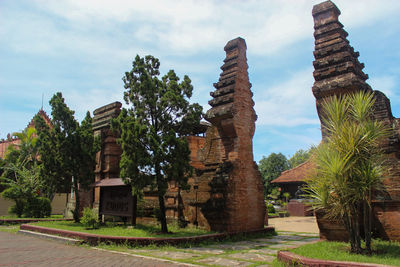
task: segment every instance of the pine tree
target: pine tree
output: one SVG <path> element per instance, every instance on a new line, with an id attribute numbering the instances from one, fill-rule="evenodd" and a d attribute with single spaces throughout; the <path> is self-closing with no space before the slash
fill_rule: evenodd
<path id="1" fill-rule="evenodd" d="M 160 64 L 158 59 L 150 55 L 143 58 L 136 56 L 132 70 L 126 73 L 123 78 L 125 90 L 124 99 L 130 107 L 122 110 L 118 118 L 112 121 L 112 128 L 118 132 L 120 137 L 118 141 L 123 151 L 120 162 L 121 174 L 125 182 L 131 185 L 134 192 L 139 192 L 146 186 L 152 186 L 157 189 L 161 216 L 161 232 L 168 232 L 166 220 L 164 198 L 168 185 L 168 181 L 175 180 L 180 187 L 185 186 L 192 169 L 189 163 L 190 152 L 186 139 L 182 137 L 193 132 L 194 127 L 199 124 L 202 113 L 202 107 L 198 104 L 190 104 L 188 100 L 192 95 L 193 86 L 189 77 L 185 75 L 183 81 L 179 83 L 179 78 L 172 69 L 160 79 L 158 78 L 160 74 L 159 70 Z"/>

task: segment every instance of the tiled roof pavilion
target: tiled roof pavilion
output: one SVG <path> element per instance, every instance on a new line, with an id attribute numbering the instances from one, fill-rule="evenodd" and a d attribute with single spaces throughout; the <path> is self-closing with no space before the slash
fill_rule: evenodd
<path id="1" fill-rule="evenodd" d="M 315 168 L 315 164 L 311 161 L 313 160 L 309 160 L 301 164 L 296 167 L 289 170 L 283 171 L 279 177 L 271 181 L 271 183 L 275 183 L 279 184 L 286 183 L 305 183 L 306 178 L 310 175 L 310 172 Z"/>

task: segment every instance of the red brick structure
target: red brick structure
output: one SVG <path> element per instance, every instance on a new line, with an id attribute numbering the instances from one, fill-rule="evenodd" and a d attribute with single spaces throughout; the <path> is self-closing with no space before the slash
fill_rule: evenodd
<path id="1" fill-rule="evenodd" d="M 110 131 L 110 123 L 111 119 L 117 117 L 120 112 L 122 104 L 119 102 L 114 102 L 97 109 L 93 112 L 94 116 L 92 125 L 95 136 L 99 137 L 101 141 L 101 150 L 96 155 L 95 180 L 96 183 L 104 182 L 89 190 L 80 190 L 80 212 L 82 212 L 85 207 L 92 207 L 98 210 L 100 203 L 100 186 L 125 186 L 120 178 L 112 181 L 107 180 L 119 177 L 119 163 L 122 152 L 121 148 L 116 142 L 116 136 Z M 72 217 L 72 211 L 75 207 L 75 198 L 72 191 L 69 197 L 65 214 L 66 217 Z"/>
<path id="2" fill-rule="evenodd" d="M 186 137 L 191 151 L 191 164 L 195 169 L 193 177 L 189 178 L 190 190 L 182 190 L 172 181 L 165 196 L 166 206 L 166 214 L 168 218 L 176 219 L 183 216 L 187 222 L 217 231 L 234 232 L 244 232 L 263 229 L 265 216 L 264 189 L 261 176 L 253 159 L 252 140 L 254 133 L 256 116 L 247 72 L 246 43 L 241 37 L 228 42 L 225 48 L 226 55 L 219 80 L 214 86 L 216 90 L 210 94 L 214 98 L 208 102 L 213 107 L 206 113 L 206 119 L 212 124 L 202 123 L 193 135 Z M 117 102 L 95 110 L 93 129 L 95 134 L 101 136 L 102 142 L 102 149 L 97 156 L 96 177 L 96 187 L 94 195 L 94 206 L 98 206 L 101 200 L 99 187 L 108 186 L 123 186 L 122 181 L 119 177 L 119 161 L 122 149 L 116 144 L 116 138 L 109 130 L 109 120 L 118 115 L 121 105 Z M 146 191 L 145 196 L 145 206 L 156 206 L 154 202 L 154 192 Z"/>
<path id="3" fill-rule="evenodd" d="M 254 104 L 247 70 L 246 45 L 244 39 L 238 38 L 228 42 L 224 49 L 226 53 L 226 57 L 221 68 L 222 72 L 218 82 L 214 83 L 215 91 L 210 93 L 213 99 L 208 102 L 213 107 L 207 111 L 205 118 L 213 125 L 207 130 L 205 141 L 199 142 L 199 147 L 205 146 L 197 152 L 197 156 L 201 161 L 196 168 L 196 176 L 190 180 L 192 190 L 188 193 L 181 192 L 185 208 L 185 217 L 194 222 L 213 230 L 230 232 L 255 230 L 264 228 L 265 205 L 263 193 L 264 189 L 261 176 L 257 166 L 253 159 L 252 140 L 255 129 L 255 122 L 257 117 L 253 108 Z"/>
<path id="4" fill-rule="evenodd" d="M 110 129 L 110 122 L 112 118 L 116 118 L 120 113 L 122 105 L 120 102 L 114 102 L 97 109 L 92 113 L 94 114 L 93 121 L 93 127 L 94 135 L 100 137 L 101 143 L 101 150 L 96 155 L 95 182 L 105 179 L 110 179 L 120 177 L 119 174 L 120 170 L 119 163 L 122 152 L 121 147 L 116 142 L 116 137 Z M 94 206 L 98 207 L 100 199 L 100 187 L 95 187 L 94 192 Z"/>
<path id="5" fill-rule="evenodd" d="M 347 32 L 343 30 L 343 25 L 337 20 L 340 13 L 339 9 L 330 1 L 326 1 L 313 7 L 312 13 L 314 20 L 314 25 L 315 49 L 314 53 L 315 61 L 313 62 L 314 68 L 314 77 L 315 81 L 312 90 L 315 97 L 318 114 L 321 120 L 321 105 L 326 98 L 334 95 L 338 95 L 356 92 L 361 90 L 373 92 L 376 98 L 374 115 L 377 120 L 383 121 L 394 127 L 392 137 L 388 138 L 381 146 L 385 152 L 388 163 L 388 167 L 384 181 L 385 188 L 385 192 L 375 194 L 374 207 L 374 212 L 375 218 L 374 225 L 376 234 L 383 238 L 395 240 L 400 240 L 400 156 L 399 135 L 400 131 L 399 120 L 392 116 L 389 99 L 381 92 L 372 89 L 366 82 L 368 75 L 363 72 L 364 65 L 358 61 L 359 53 L 354 51 L 347 39 Z M 326 134 L 322 131 L 323 139 Z"/>

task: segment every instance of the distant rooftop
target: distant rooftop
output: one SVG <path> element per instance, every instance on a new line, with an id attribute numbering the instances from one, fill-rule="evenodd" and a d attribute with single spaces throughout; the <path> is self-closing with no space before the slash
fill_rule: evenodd
<path id="1" fill-rule="evenodd" d="M 297 183 L 301 182 L 305 182 L 306 178 L 310 175 L 310 173 L 315 167 L 314 163 L 310 160 L 307 161 L 301 164 L 296 167 L 289 170 L 283 171 L 280 176 L 272 181 L 270 182 L 273 183 L 291 183 L 295 182 Z"/>

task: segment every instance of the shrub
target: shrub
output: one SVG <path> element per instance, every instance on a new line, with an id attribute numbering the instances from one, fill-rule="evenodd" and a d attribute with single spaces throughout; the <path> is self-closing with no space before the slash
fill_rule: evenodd
<path id="1" fill-rule="evenodd" d="M 15 200 L 15 204 L 11 206 L 10 207 L 8 211 L 10 214 L 14 214 L 18 216 L 16 217 L 22 217 L 24 209 L 25 203 L 24 201 L 19 201 Z"/>
<path id="2" fill-rule="evenodd" d="M 272 203 L 268 203 L 267 206 L 268 213 L 275 213 L 276 211 Z"/>
<path id="3" fill-rule="evenodd" d="M 87 207 L 85 208 L 84 209 L 83 214 L 80 220 L 80 221 L 87 229 L 91 228 L 94 229 L 99 227 L 99 222 L 98 215 L 95 210 Z"/>
<path id="4" fill-rule="evenodd" d="M 39 218 L 48 217 L 51 215 L 51 203 L 50 199 L 43 197 L 36 197 L 27 202 L 26 205 L 24 209 L 24 216 L 29 217 Z"/>

